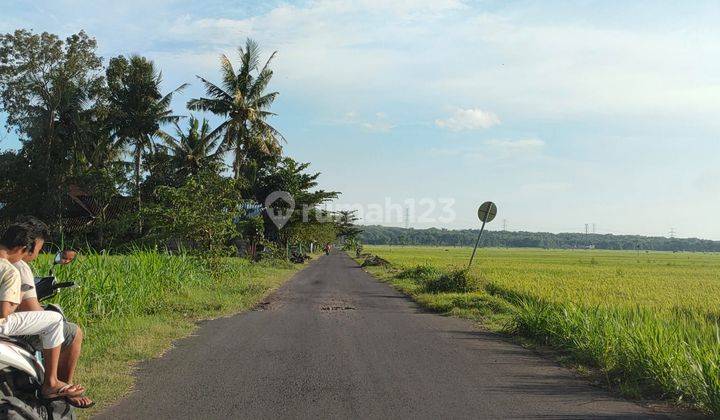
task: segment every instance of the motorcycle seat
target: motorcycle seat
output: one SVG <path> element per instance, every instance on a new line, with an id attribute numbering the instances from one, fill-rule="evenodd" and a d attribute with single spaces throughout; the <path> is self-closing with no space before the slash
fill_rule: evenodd
<path id="1" fill-rule="evenodd" d="M 9 342 L 18 346 L 32 354 L 37 350 L 26 341 L 21 338 L 17 337 L 7 336 L 0 333 L 0 340 L 3 341 Z"/>

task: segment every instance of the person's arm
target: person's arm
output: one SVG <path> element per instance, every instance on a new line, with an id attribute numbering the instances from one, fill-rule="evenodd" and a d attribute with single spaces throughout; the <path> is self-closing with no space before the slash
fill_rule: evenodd
<path id="1" fill-rule="evenodd" d="M 29 298 L 23 299 L 19 306 L 17 310 L 20 311 L 40 311 L 44 309 L 36 297 Z"/>
<path id="2" fill-rule="evenodd" d="M 0 318 L 6 318 L 16 310 L 17 304 L 16 304 L 12 302 L 4 301 L 0 301 Z"/>
<path id="3" fill-rule="evenodd" d="M 21 279 L 20 274 L 16 268 L 9 264 L 7 266 L 0 268 L 0 318 L 6 318 L 14 312 L 21 300 Z"/>
<path id="4" fill-rule="evenodd" d="M 17 309 L 19 311 L 40 311 L 45 309 L 40 304 L 37 295 L 35 285 L 35 278 L 29 265 L 25 261 L 20 261 L 13 265 L 17 268 L 21 278 L 21 297 L 22 301 Z"/>

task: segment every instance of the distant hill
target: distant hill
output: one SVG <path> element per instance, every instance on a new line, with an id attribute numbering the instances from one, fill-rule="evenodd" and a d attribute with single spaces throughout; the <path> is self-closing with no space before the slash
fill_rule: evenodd
<path id="1" fill-rule="evenodd" d="M 712 252 L 720 252 L 720 241 L 716 241 L 693 238 L 680 238 L 650 237 L 635 235 L 563 233 L 494 231 L 486 231 L 481 240 L 481 247 L 521 247 L 544 248 L 591 248 L 617 250 L 637 250 Z M 364 230 L 359 237 L 364 244 L 387 245 L 423 245 L 446 246 L 473 246 L 477 238 L 478 230 L 469 229 L 459 230 L 451 230 L 434 228 L 418 229 L 370 225 L 372 226 L 359 226 Z"/>

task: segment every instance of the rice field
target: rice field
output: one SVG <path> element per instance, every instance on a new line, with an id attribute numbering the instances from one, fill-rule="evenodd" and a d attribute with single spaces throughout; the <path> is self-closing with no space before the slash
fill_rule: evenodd
<path id="1" fill-rule="evenodd" d="M 472 268 L 465 271 L 472 249 L 466 248 L 366 246 L 366 250 L 391 262 L 391 267 L 370 269 L 422 303 L 439 311 L 480 320 L 494 328 L 521 335 L 568 352 L 576 362 L 600 371 L 610 386 L 634 397 L 664 398 L 696 407 L 714 415 L 720 415 L 720 254 L 611 251 L 592 250 L 490 249 L 479 249 Z"/>

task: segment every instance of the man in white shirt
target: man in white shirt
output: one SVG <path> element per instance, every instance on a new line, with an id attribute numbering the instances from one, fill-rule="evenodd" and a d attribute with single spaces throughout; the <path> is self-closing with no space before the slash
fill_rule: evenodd
<path id="1" fill-rule="evenodd" d="M 65 382 L 71 382 L 72 380 L 79 356 L 84 335 L 79 326 L 64 319 L 63 333 L 64 337 L 64 341 L 62 345 L 58 375 L 59 379 Z M 13 264 L 19 271 L 21 278 L 21 302 L 16 312 L 37 311 L 41 311 L 45 309 L 39 302 L 35 286 L 35 277 L 28 263 L 34 260 L 36 257 L 29 253 L 27 257 Z M 39 348 L 39 337 L 35 336 L 31 336 L 27 339 L 34 347 Z"/>
<path id="2" fill-rule="evenodd" d="M 40 393 L 47 399 L 64 398 L 72 398 L 81 396 L 85 390 L 82 386 L 68 384 L 58 379 L 58 368 L 61 346 L 64 340 L 63 331 L 63 318 L 58 312 L 46 311 L 16 312 L 21 300 L 21 278 L 20 274 L 13 264 L 21 260 L 29 254 L 37 252 L 35 248 L 42 247 L 46 234 L 37 231 L 37 227 L 32 224 L 20 222 L 11 224 L 0 237 L 0 334 L 11 336 L 39 335 L 42 343 L 45 375 Z"/>
<path id="3" fill-rule="evenodd" d="M 58 379 L 66 383 L 72 383 L 75 370 L 80 355 L 84 335 L 79 326 L 64 319 L 63 324 L 63 331 L 64 341 L 61 346 L 61 350 L 58 368 Z M 27 254 L 24 259 L 12 264 L 17 268 L 21 278 L 21 302 L 16 312 L 39 311 L 44 310 L 38 299 L 32 270 L 28 263 L 34 260 L 42 247 L 38 247 L 35 252 Z M 92 405 L 92 400 L 85 396 L 67 398 L 76 407 L 83 408 Z M 28 336 L 23 338 L 36 348 L 41 348 L 40 336 Z"/>

